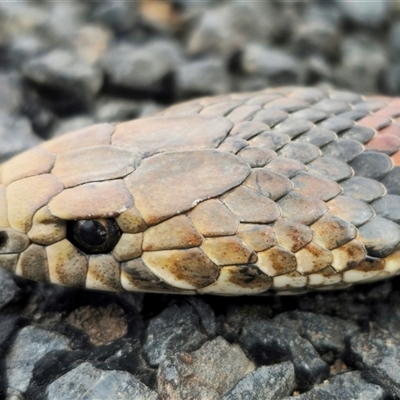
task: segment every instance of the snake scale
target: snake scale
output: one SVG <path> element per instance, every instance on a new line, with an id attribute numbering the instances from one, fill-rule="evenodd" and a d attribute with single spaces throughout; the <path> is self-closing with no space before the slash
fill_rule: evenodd
<path id="1" fill-rule="evenodd" d="M 283 294 L 348 287 L 355 283 L 375 281 L 398 274 L 400 268 L 400 99 L 381 96 L 367 97 L 344 91 L 314 88 L 282 87 L 250 93 L 240 93 L 202 98 L 175 105 L 152 117 L 115 124 L 99 124 L 55 138 L 17 156 L 2 165 L 0 172 L 0 266 L 24 278 L 67 286 L 101 290 L 224 295 Z"/>

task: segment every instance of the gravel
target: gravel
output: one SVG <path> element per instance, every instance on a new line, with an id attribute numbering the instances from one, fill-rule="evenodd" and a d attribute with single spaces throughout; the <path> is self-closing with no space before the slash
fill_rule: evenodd
<path id="1" fill-rule="evenodd" d="M 394 399 L 400 397 L 400 278 L 337 292 L 309 293 L 302 296 L 233 298 L 101 293 L 67 289 L 22 280 L 0 270 L 0 399 L 14 400 L 127 398 L 166 399 L 285 399 Z M 48 4 L 38 0 L 0 3 L 0 162 L 51 137 L 98 122 L 114 122 L 150 115 L 175 102 L 197 96 L 252 90 L 279 85 L 320 85 L 368 94 L 400 95 L 400 8 L 397 2 L 318 2 L 195 2 L 187 0 L 140 2 L 55 2 Z M 329 129 L 339 129 L 347 120 L 329 120 Z M 320 103 L 311 119 L 321 117 L 327 104 Z M 350 110 L 363 117 L 369 110 Z M 353 135 L 367 135 L 366 130 L 358 132 L 353 128 Z M 279 112 L 274 112 L 276 123 L 280 122 Z"/>

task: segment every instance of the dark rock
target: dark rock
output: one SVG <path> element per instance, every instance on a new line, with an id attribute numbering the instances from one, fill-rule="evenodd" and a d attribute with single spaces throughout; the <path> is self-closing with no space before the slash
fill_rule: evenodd
<path id="1" fill-rule="evenodd" d="M 220 321 L 217 319 L 213 310 L 208 303 L 207 303 L 202 299 L 198 297 L 190 297 L 187 302 L 193 307 L 199 318 L 202 328 L 208 337 L 209 338 L 213 338 L 216 336 L 219 329 Z"/>
<path id="2" fill-rule="evenodd" d="M 314 347 L 306 340 L 302 338 L 293 330 L 279 325 L 274 322 L 263 320 L 256 320 L 243 326 L 242 333 L 239 340 L 243 346 L 254 360 L 259 364 L 268 365 L 284 361 L 291 361 L 294 365 L 298 387 L 303 390 L 318 382 L 326 379 L 329 374 L 329 367 L 319 356 Z"/>
<path id="3" fill-rule="evenodd" d="M 66 50 L 56 49 L 45 54 L 29 60 L 22 66 L 22 72 L 25 77 L 37 85 L 48 89 L 55 90 L 78 99 L 88 101 L 94 97 L 99 91 L 102 85 L 103 78 L 100 69 L 83 61 L 76 53 Z"/>
<path id="4" fill-rule="evenodd" d="M 54 350 L 49 352 L 36 362 L 34 366 L 29 384 L 25 394 L 28 399 L 40 399 L 45 398 L 45 392 L 48 385 L 79 365 L 87 359 L 87 352 L 81 351 L 58 350 Z"/>
<path id="5" fill-rule="evenodd" d="M 26 393 L 27 398 L 38 399 L 45 398 L 45 393 L 47 386 L 78 366 L 84 362 L 89 362 L 95 367 L 104 370 L 116 370 L 129 372 L 147 386 L 154 388 L 156 381 L 156 371 L 148 367 L 143 357 L 140 342 L 137 338 L 130 338 L 115 341 L 109 345 L 92 348 L 86 346 L 81 350 L 74 351 L 62 350 L 49 352 L 36 363 L 32 373 L 32 378 Z"/>
<path id="6" fill-rule="evenodd" d="M 53 350 L 69 349 L 69 340 L 64 336 L 31 326 L 27 326 L 20 331 L 17 335 L 15 341 L 12 346 L 6 357 L 8 385 L 13 388 L 23 392 L 27 389 L 35 363 L 43 357 L 47 353 Z"/>
<path id="7" fill-rule="evenodd" d="M 49 139 L 53 125 L 56 121 L 56 117 L 54 113 L 50 110 L 48 106 L 44 100 L 38 93 L 35 89 L 28 85 L 25 85 L 23 92 L 23 103 L 21 109 L 22 113 L 30 119 L 34 132 L 44 139 Z"/>
<path id="8" fill-rule="evenodd" d="M 341 400 L 345 399 L 362 400 L 366 399 L 371 400 L 380 400 L 386 397 L 382 388 L 363 379 L 360 372 L 348 372 L 332 378 L 322 384 L 315 386 L 312 390 L 294 397 L 288 397 L 288 399 L 295 400 L 324 400 L 328 399 L 333 400 Z"/>
<path id="9" fill-rule="evenodd" d="M 289 362 L 285 362 L 279 364 L 268 366 L 262 366 L 255 371 L 246 375 L 242 380 L 240 380 L 234 388 L 221 398 L 221 400 L 247 400 L 255 399 L 272 400 L 285 398 L 293 392 L 295 385 L 295 377 L 293 365 Z"/>
<path id="10" fill-rule="evenodd" d="M 5 354 L 9 348 L 12 337 L 15 332 L 18 328 L 21 323 L 22 325 L 22 320 L 19 316 L 11 314 L 1 314 L 0 317 L 0 360 L 4 359 Z"/>
<path id="11" fill-rule="evenodd" d="M 364 301 L 360 301 L 353 295 L 351 291 L 331 291 L 333 292 L 319 293 L 312 293 L 306 296 L 299 297 L 298 306 L 300 310 L 307 311 L 339 317 L 339 318 L 362 323 L 366 320 L 368 320 L 371 308 L 368 303 Z M 347 307 L 342 307 L 344 303 Z"/>
<path id="12" fill-rule="evenodd" d="M 137 339 L 132 340 L 131 338 L 128 339 L 123 339 L 122 345 L 109 357 L 102 362 L 103 369 L 112 370 L 122 370 L 128 372 L 133 375 L 148 387 L 153 388 L 156 386 L 156 370 L 149 367 L 144 359 L 142 347 L 140 341 Z"/>
<path id="13" fill-rule="evenodd" d="M 247 359 L 241 348 L 237 345 L 231 345 L 221 337 L 218 337 L 212 341 L 208 342 L 195 352 L 189 353 L 180 352 L 168 358 L 160 364 L 158 371 L 158 390 L 161 398 L 167 398 L 191 400 L 204 399 L 211 400 L 218 399 L 228 391 L 241 379 L 247 374 L 254 370 L 254 364 Z"/>
<path id="14" fill-rule="evenodd" d="M 84 392 L 84 398 L 88 400 L 105 399 L 119 399 L 156 400 L 159 398 L 156 392 L 151 390 L 129 373 L 122 371 L 105 371 L 95 368 L 89 363 L 82 363 L 76 368 L 59 378 L 48 386 L 46 393 L 46 399 L 50 400 L 63 398 L 64 399 L 68 398 L 73 399 L 81 398 Z"/>
<path id="15" fill-rule="evenodd" d="M 1 145 L 0 150 L 0 162 L 2 162 L 18 153 L 19 153 L 41 143 L 40 139 L 33 134 L 30 122 L 27 118 L 15 115 L 12 115 L 6 112 L 0 112 L 0 141 Z"/>
<path id="16" fill-rule="evenodd" d="M 8 304 L 14 299 L 16 298 L 19 292 L 19 288 L 15 283 L 11 274 L 3 269 L 0 268 L 0 310 Z"/>
<path id="17" fill-rule="evenodd" d="M 179 351 L 192 351 L 198 348 L 207 340 L 207 336 L 201 330 L 198 316 L 192 307 L 186 305 L 179 307 L 174 305 L 167 308 L 160 314 L 156 317 L 150 320 L 148 328 L 146 329 L 144 343 L 144 353 L 151 366 L 156 366 L 162 362 L 166 357 Z"/>
<path id="18" fill-rule="evenodd" d="M 376 328 L 367 333 L 360 333 L 354 336 L 350 342 L 350 350 L 357 366 L 368 372 L 368 379 L 382 386 L 396 398 L 400 397 L 400 333 L 397 331 L 389 331 Z"/>
<path id="19" fill-rule="evenodd" d="M 205 95 L 213 95 L 226 93 L 230 91 L 230 85 L 228 75 L 223 61 L 219 59 L 207 59 L 203 60 L 193 61 L 180 65 L 177 71 L 176 83 L 178 92 L 183 97 L 189 97 Z"/>
<path id="20" fill-rule="evenodd" d="M 307 59 L 305 67 L 305 75 L 304 79 L 306 84 L 310 85 L 314 85 L 320 82 L 328 82 L 332 80 L 333 73 L 332 68 L 326 60 L 322 56 L 318 55 L 312 55 Z"/>
<path id="21" fill-rule="evenodd" d="M 280 50 L 267 47 L 256 43 L 252 43 L 245 46 L 241 58 L 241 67 L 245 73 L 263 77 L 267 79 L 269 83 L 276 85 L 285 83 L 287 84 L 299 82 L 302 71 L 302 64 L 292 56 Z"/>
<path id="22" fill-rule="evenodd" d="M 345 342 L 359 331 L 359 327 L 354 322 L 328 316 L 295 310 L 283 313 L 276 316 L 273 321 L 280 325 L 294 330 L 303 338 L 310 342 L 321 355 L 332 352 L 337 356 L 343 354 L 345 350 Z"/>
<path id="23" fill-rule="evenodd" d="M 160 91 L 165 90 L 166 80 L 172 73 L 180 61 L 180 51 L 177 45 L 171 41 L 164 40 L 162 41 L 154 41 L 144 45 L 140 46 L 124 43 L 114 47 L 108 52 L 103 59 L 103 66 L 109 80 L 110 85 L 131 90 L 148 91 Z"/>
<path id="24" fill-rule="evenodd" d="M 272 317 L 273 313 L 272 307 L 268 304 L 257 305 L 247 304 L 249 305 L 243 304 L 245 305 L 229 305 L 225 315 L 223 327 L 223 334 L 226 339 L 230 341 L 235 341 L 239 335 L 242 329 L 242 327 L 248 324 L 259 319 L 263 320 Z"/>
<path id="25" fill-rule="evenodd" d="M 398 306 L 400 299 L 400 292 L 395 292 L 391 297 L 389 302 L 377 302 L 374 307 L 373 318 L 375 323 L 381 328 L 390 332 L 400 332 L 400 309 Z"/>

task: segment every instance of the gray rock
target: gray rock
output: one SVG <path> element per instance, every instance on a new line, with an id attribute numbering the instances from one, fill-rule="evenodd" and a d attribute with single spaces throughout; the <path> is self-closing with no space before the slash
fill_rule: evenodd
<path id="1" fill-rule="evenodd" d="M 346 88 L 350 88 L 354 91 L 369 94 L 378 92 L 378 79 L 386 65 L 388 57 L 386 48 L 371 37 L 358 35 L 353 37 L 348 37 L 343 40 L 341 44 L 341 65 L 336 68 L 334 75 L 336 84 Z M 362 5 L 368 3 L 356 3 Z"/>
<path id="2" fill-rule="evenodd" d="M 16 37 L 14 41 L 10 44 L 10 52 L 13 62 L 19 65 L 24 62 L 31 58 L 35 57 L 46 51 L 48 51 L 52 43 L 49 38 L 35 34 L 29 33 Z"/>
<path id="3" fill-rule="evenodd" d="M 389 64 L 386 69 L 382 75 L 382 84 L 383 88 L 387 94 L 392 95 L 398 95 L 400 92 L 400 62 Z"/>
<path id="4" fill-rule="evenodd" d="M 5 113 L 7 112 L 0 112 L 0 141 L 1 145 L 0 150 L 0 163 L 20 152 L 39 144 L 41 140 L 35 136 L 32 130 L 30 122 L 27 118 L 21 116 Z"/>
<path id="5" fill-rule="evenodd" d="M 400 61 L 400 21 L 396 21 L 391 27 L 389 37 L 389 55 L 391 60 L 396 62 Z"/>
<path id="6" fill-rule="evenodd" d="M 195 26 L 189 37 L 187 47 L 189 54 L 210 54 L 229 59 L 232 55 L 241 50 L 243 46 L 251 41 L 263 41 L 275 35 L 277 30 L 276 22 L 281 20 L 275 18 L 276 11 L 274 7 L 266 2 L 242 2 L 238 3 L 230 3 L 220 6 L 211 8 L 205 11 Z"/>
<path id="7" fill-rule="evenodd" d="M 59 90 L 67 95 L 71 95 L 81 100 L 89 100 L 98 93 L 102 85 L 103 77 L 100 69 L 87 63 L 83 60 L 75 53 L 68 50 L 56 49 L 45 54 L 32 59 L 26 62 L 21 69 L 24 76 L 36 84 L 45 87 Z"/>
<path id="8" fill-rule="evenodd" d="M 139 400 L 156 400 L 159 398 L 156 392 L 151 390 L 129 373 L 122 371 L 105 371 L 95 368 L 89 363 L 85 362 L 61 377 L 49 385 L 46 392 L 46 400 L 96 400 L 103 399 L 128 400 L 132 399 Z"/>
<path id="9" fill-rule="evenodd" d="M 180 352 L 168 358 L 159 366 L 157 380 L 158 378 L 158 391 L 161 398 L 169 398 L 177 400 L 211 400 L 218 399 L 228 391 L 241 379 L 247 374 L 254 370 L 254 365 L 245 355 L 242 350 L 237 344 L 231 345 L 221 337 L 218 337 L 212 341 L 208 342 L 195 352 L 189 353 Z"/>
<path id="10" fill-rule="evenodd" d="M 395 397 L 400 397 L 400 333 L 397 331 L 389 331 L 376 328 L 367 333 L 360 333 L 354 336 L 350 342 L 350 350 L 354 357 L 358 366 L 367 371 L 374 381 L 384 387 Z"/>
<path id="11" fill-rule="evenodd" d="M 177 70 L 176 83 L 178 92 L 182 97 L 186 97 L 206 95 L 213 95 L 226 93 L 230 91 L 230 84 L 224 61 L 218 59 L 207 59 L 203 60 L 198 60 L 189 62 L 181 65 Z"/>
<path id="12" fill-rule="evenodd" d="M 302 72 L 302 64 L 294 57 L 280 50 L 255 43 L 252 43 L 245 46 L 241 58 L 241 67 L 245 73 L 267 78 L 269 83 L 270 82 L 276 85 L 285 83 L 287 84 L 299 82 Z"/>
<path id="13" fill-rule="evenodd" d="M 30 381 L 35 363 L 47 353 L 53 350 L 58 350 L 69 349 L 69 340 L 62 335 L 40 329 L 33 326 L 29 326 L 22 329 L 17 335 L 15 341 L 6 357 L 8 384 L 9 386 L 22 392 L 25 392 Z"/>
<path id="14" fill-rule="evenodd" d="M 294 30 L 293 41 L 293 48 L 295 53 L 300 55 L 309 54 L 313 54 L 322 55 L 328 58 L 333 59 L 338 56 L 340 36 L 338 27 L 333 23 L 322 17 L 307 14 L 307 17 L 302 19 L 300 18 Z"/>
<path id="15" fill-rule="evenodd" d="M 0 73 L 0 112 L 17 113 L 20 109 L 22 104 L 22 100 L 21 81 L 19 74 L 11 73 Z"/>
<path id="16" fill-rule="evenodd" d="M 59 120 L 54 129 L 51 136 L 59 136 L 63 134 L 74 130 L 78 130 L 94 124 L 96 123 L 95 119 L 88 115 L 80 115 L 69 118 Z"/>
<path id="17" fill-rule="evenodd" d="M 108 76 L 111 85 L 124 88 L 136 90 L 153 90 L 162 88 L 163 81 L 167 76 L 173 72 L 181 60 L 179 47 L 173 42 L 165 40 L 151 42 L 145 45 L 138 46 L 127 43 L 123 43 L 112 48 L 103 58 L 103 67 Z"/>
<path id="18" fill-rule="evenodd" d="M 1 31 L 5 33 L 8 40 L 16 35 L 31 32 L 43 26 L 46 22 L 49 16 L 47 8 L 28 0 L 22 0 L 17 2 L 0 2 L 0 14 L 2 18 L 2 22 Z"/>
<path id="19" fill-rule="evenodd" d="M 108 98 L 101 98 L 97 104 L 95 110 L 94 114 L 97 121 L 102 122 L 120 122 L 132 119 L 137 117 L 140 112 L 140 107 L 139 103 L 135 101 L 122 99 L 118 98 Z"/>
<path id="20" fill-rule="evenodd" d="M 341 400 L 345 399 L 360 400 L 380 400 L 386 397 L 382 388 L 363 379 L 360 372 L 355 371 L 353 372 L 348 372 L 334 377 L 315 387 L 311 390 L 298 396 L 290 397 L 287 399 L 296 400 Z"/>
<path id="21" fill-rule="evenodd" d="M 54 35 L 58 38 L 69 40 L 71 35 L 75 33 L 84 22 L 88 15 L 90 6 L 84 2 L 53 2 L 46 7 L 49 13 L 49 17 L 46 23 L 46 27 L 51 31 L 50 35 Z"/>
<path id="22" fill-rule="evenodd" d="M 293 365 L 289 362 L 282 363 L 270 366 L 262 366 L 255 371 L 247 375 L 241 380 L 237 384 L 234 388 L 221 398 L 221 400 L 251 400 L 255 399 L 272 400 L 277 400 L 282 399 L 291 394 L 295 387 L 295 377 Z"/>
<path id="23" fill-rule="evenodd" d="M 272 320 L 282 326 L 293 329 L 302 337 L 310 342 L 320 354 L 332 352 L 336 355 L 342 354 L 345 350 L 345 341 L 354 335 L 359 331 L 358 325 L 354 322 L 319 314 L 295 310 L 282 313 L 277 316 Z"/>
<path id="24" fill-rule="evenodd" d="M 179 307 L 174 305 L 167 308 L 157 316 L 151 319 L 145 334 L 144 347 L 144 353 L 151 366 L 156 366 L 169 356 L 179 351 L 192 351 L 199 348 L 208 338 L 201 330 L 199 323 L 199 319 L 192 307 L 186 305 Z"/>
<path id="25" fill-rule="evenodd" d="M 138 2 L 117 2 L 110 0 L 106 0 L 104 1 L 94 3 L 93 9 L 90 18 L 91 21 L 98 22 L 110 27 L 118 33 L 126 32 L 134 28 L 138 21 L 138 15 L 137 10 L 138 6 Z"/>
<path id="26" fill-rule="evenodd" d="M 342 11 L 345 16 L 358 25 L 374 28 L 380 26 L 388 18 L 389 10 L 389 3 L 385 0 L 377 0 L 365 2 L 352 2 L 336 0 L 335 1 L 338 6 Z"/>
<path id="27" fill-rule="evenodd" d="M 268 365 L 283 361 L 291 361 L 295 369 L 298 387 L 303 390 L 309 387 L 316 382 L 320 382 L 328 377 L 329 373 L 329 367 L 320 357 L 314 347 L 306 340 L 300 337 L 296 331 L 279 325 L 274 322 L 265 320 L 256 320 L 249 322 L 243 326 L 242 333 L 239 339 L 241 343 L 256 362 L 260 364 Z"/>
<path id="28" fill-rule="evenodd" d="M 158 113 L 165 109 L 166 108 L 160 105 L 160 104 L 153 101 L 144 101 L 141 105 L 141 109 L 138 118 L 143 118 L 155 116 Z"/>
<path id="29" fill-rule="evenodd" d="M 0 269 L 0 310 L 6 306 L 9 303 L 17 296 L 19 292 L 19 288 L 15 283 L 11 273 L 1 268 Z"/>

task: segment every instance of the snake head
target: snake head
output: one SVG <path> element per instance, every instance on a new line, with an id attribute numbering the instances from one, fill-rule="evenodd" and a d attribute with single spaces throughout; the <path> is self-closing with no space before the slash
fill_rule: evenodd
<path id="1" fill-rule="evenodd" d="M 122 290 L 175 292 L 179 291 L 188 293 L 211 284 L 218 278 L 221 268 L 200 249 L 203 237 L 194 227 L 187 213 L 202 201 L 221 195 L 243 182 L 250 173 L 250 166 L 246 161 L 232 154 L 215 150 L 231 129 L 233 123 L 221 118 L 188 117 L 181 120 L 160 117 L 114 125 L 104 124 L 69 133 L 45 143 L 14 158 L 1 166 L 0 174 L 0 266 L 26 278 L 68 286 L 107 290 Z M 256 259 L 255 252 L 234 240 L 233 248 L 245 262 Z M 151 136 L 154 132 L 159 139 L 156 147 Z M 234 223 L 236 230 L 239 222 L 232 216 Z M 276 216 L 276 206 L 269 200 Z M 189 128 L 194 134 L 188 136 Z M 221 202 L 220 208 L 227 209 Z"/>
<path id="2" fill-rule="evenodd" d="M 279 293 L 305 291 L 312 289 L 345 287 L 362 281 L 377 280 L 400 273 L 400 232 L 398 211 L 400 202 L 398 125 L 390 125 L 391 135 L 380 135 L 368 126 L 373 122 L 380 126 L 382 116 L 368 116 L 358 122 L 359 112 L 347 103 L 352 99 L 357 106 L 378 108 L 395 116 L 399 112 L 381 102 L 363 100 L 360 96 L 307 88 L 288 89 L 200 99 L 172 107 L 155 117 L 125 122 L 117 125 L 101 124 L 60 136 L 22 154 L 2 165 L 0 171 L 0 266 L 26 278 L 68 286 L 117 291 L 122 290 L 171 293 L 261 294 L 271 289 Z M 323 123 L 313 122 L 316 115 Z"/>

